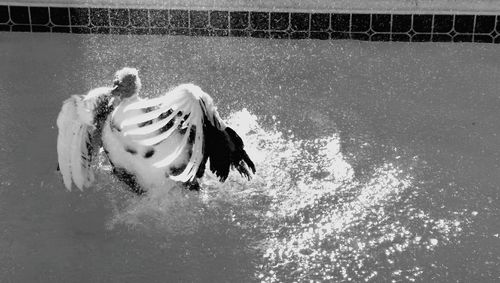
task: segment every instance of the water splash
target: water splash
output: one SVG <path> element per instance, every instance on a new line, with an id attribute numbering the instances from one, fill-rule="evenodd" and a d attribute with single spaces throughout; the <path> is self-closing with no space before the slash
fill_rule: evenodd
<path id="1" fill-rule="evenodd" d="M 275 128 L 266 129 L 259 124 L 258 118 L 245 109 L 230 115 L 227 121 L 243 138 L 248 153 L 257 165 L 257 174 L 250 182 L 233 172 L 225 183 L 220 184 L 215 176 L 209 173 L 201 180 L 202 191 L 198 193 L 176 188 L 169 190 L 155 190 L 144 198 L 120 198 L 114 189 L 109 191 L 115 204 L 115 214 L 109 222 L 110 228 L 120 225 L 127 225 L 135 228 L 160 230 L 178 234 L 193 234 L 203 226 L 214 224 L 243 233 L 263 255 L 256 267 L 255 277 L 264 282 L 319 280 L 352 280 L 356 281 L 385 280 L 415 280 L 424 273 L 425 268 L 414 261 L 404 262 L 404 258 L 416 252 L 433 250 L 448 243 L 460 233 L 463 223 L 455 218 L 437 218 L 412 203 L 421 190 L 412 168 L 418 167 L 418 157 L 410 158 L 414 164 L 409 166 L 398 159 L 383 162 L 363 178 L 355 176 L 355 171 L 342 153 L 340 137 L 336 134 L 313 140 L 296 140 L 287 138 Z"/>

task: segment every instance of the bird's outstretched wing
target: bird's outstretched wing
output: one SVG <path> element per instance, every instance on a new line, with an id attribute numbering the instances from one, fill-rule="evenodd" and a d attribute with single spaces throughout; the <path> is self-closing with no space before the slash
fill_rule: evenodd
<path id="1" fill-rule="evenodd" d="M 100 144 L 96 136 L 100 130 L 100 125 L 96 125 L 96 116 L 103 115 L 101 112 L 106 108 L 109 101 L 109 88 L 100 88 L 89 92 L 86 96 L 78 95 L 72 95 L 69 99 L 65 100 L 57 119 L 58 133 L 57 146 L 59 169 L 62 175 L 64 184 L 67 189 L 71 191 L 72 183 L 80 190 L 91 185 L 94 180 L 94 175 L 91 169 L 91 162 L 94 155 L 99 148 Z"/>
<path id="2" fill-rule="evenodd" d="M 120 126 L 123 128 L 130 125 L 141 124 L 146 125 L 123 132 L 125 136 L 129 136 L 137 142 L 145 146 L 154 146 L 166 140 L 175 132 L 182 135 L 182 140 L 170 154 L 163 157 L 153 165 L 158 168 L 168 167 L 190 146 L 191 155 L 185 169 L 179 174 L 170 176 L 174 181 L 189 182 L 203 175 L 206 161 L 210 159 L 210 169 L 223 181 L 227 178 L 231 165 L 244 175 L 250 178 L 249 167 L 255 174 L 255 166 L 244 150 L 241 138 L 230 128 L 225 125 L 218 113 L 211 97 L 194 84 L 182 84 L 164 95 L 157 98 L 138 101 L 127 106 L 124 111 L 143 109 L 142 114 L 123 120 Z M 158 131 L 163 128 L 167 130 Z"/>

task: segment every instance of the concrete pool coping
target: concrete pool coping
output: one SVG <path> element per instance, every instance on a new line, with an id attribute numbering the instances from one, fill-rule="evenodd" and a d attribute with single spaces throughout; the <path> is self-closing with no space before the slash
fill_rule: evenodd
<path id="1" fill-rule="evenodd" d="M 321 12 L 376 13 L 397 13 L 404 14 L 408 13 L 459 14 L 467 14 L 496 15 L 500 13 L 500 1 L 496 0 L 395 0 L 312 0 L 308 1 L 292 0 L 276 0 L 272 1 L 266 0 L 183 0 L 145 0 L 139 1 L 133 0 L 51 0 L 31 1 L 27 0 L 15 1 L 9 1 L 1 0 L 0 5 L 39 6 L 64 7 L 90 7 L 113 8 L 171 9 L 243 11 L 300 12 L 317 13 Z"/>

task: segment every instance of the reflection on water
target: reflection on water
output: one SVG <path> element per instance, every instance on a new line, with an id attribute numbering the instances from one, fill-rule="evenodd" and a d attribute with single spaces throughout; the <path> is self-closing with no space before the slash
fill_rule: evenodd
<path id="1" fill-rule="evenodd" d="M 496 282 L 500 278 L 499 203 L 500 126 L 498 122 L 500 61 L 499 49 L 493 45 L 465 44 L 408 44 L 343 41 L 280 41 L 234 38 L 57 34 L 3 33 L 0 72 L 0 191 L 0 282 L 115 282 L 193 282 L 304 281 L 329 278 L 333 281 L 351 281 Z M 56 169 L 56 118 L 62 101 L 72 94 L 109 84 L 114 72 L 126 65 L 140 68 L 146 93 L 154 96 L 179 83 L 193 82 L 213 95 L 224 118 L 231 110 L 246 107 L 259 119 L 244 111 L 231 114 L 230 123 L 242 134 L 259 170 L 257 176 L 249 183 L 235 174 L 223 185 L 207 175 L 200 193 L 178 189 L 155 191 L 141 199 L 128 192 L 102 165 L 96 186 L 82 192 L 66 192 Z"/>
<path id="2" fill-rule="evenodd" d="M 371 171 L 371 175 L 365 178 L 355 177 L 354 170 L 342 153 L 340 137 L 335 134 L 312 140 L 300 140 L 286 137 L 274 127 L 267 129 L 261 126 L 256 116 L 244 109 L 231 115 L 227 122 L 245 139 L 247 152 L 254 160 L 258 169 L 257 175 L 249 182 L 233 172 L 225 184 L 220 184 L 213 175 L 209 174 L 202 180 L 202 191 L 198 193 L 175 188 L 169 191 L 164 189 L 154 190 L 146 197 L 138 198 L 123 195 L 123 190 L 116 190 L 118 183 L 111 181 L 100 184 L 100 189 L 108 193 L 115 208 L 113 217 L 108 221 L 108 228 L 113 229 L 118 225 L 126 225 L 139 229 L 151 229 L 185 235 L 196 233 L 200 226 L 213 224 L 222 226 L 225 222 L 252 238 L 250 242 L 263 256 L 257 264 L 255 276 L 258 280 L 268 282 L 288 280 L 368 280 L 372 279 L 415 280 L 425 271 L 412 256 L 431 251 L 456 239 L 461 232 L 464 220 L 459 218 L 462 212 L 451 213 L 444 218 L 432 217 L 429 212 L 417 207 L 413 200 L 419 195 L 420 183 L 415 176 L 415 169 L 422 162 L 415 156 L 399 163 L 400 157 L 384 163 Z M 106 165 L 101 164 L 102 169 L 109 170 Z"/>

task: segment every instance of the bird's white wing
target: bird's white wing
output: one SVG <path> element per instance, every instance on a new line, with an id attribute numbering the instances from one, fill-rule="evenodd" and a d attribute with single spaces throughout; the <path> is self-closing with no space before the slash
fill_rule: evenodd
<path id="1" fill-rule="evenodd" d="M 209 101 L 211 104 L 211 98 L 198 87 L 191 84 L 184 84 L 177 87 L 160 97 L 151 99 L 138 101 L 127 106 L 124 111 L 143 109 L 142 114 L 134 116 L 124 120 L 121 124 L 122 127 L 135 124 L 144 123 L 148 123 L 148 125 L 140 127 L 132 128 L 122 134 L 129 136 L 135 141 L 144 146 L 153 146 L 162 142 L 169 138 L 174 132 L 182 135 L 181 142 L 177 144 L 170 154 L 162 156 L 160 160 L 153 164 L 156 168 L 162 168 L 169 167 L 186 149 L 190 144 L 192 153 L 184 170 L 179 174 L 174 176 L 170 176 L 171 179 L 182 182 L 194 181 L 199 168 L 203 161 L 204 126 L 204 122 L 207 118 L 205 106 Z"/>
<path id="2" fill-rule="evenodd" d="M 245 151 L 242 139 L 231 128 L 227 127 L 219 115 L 211 97 L 197 86 L 190 84 L 183 84 L 162 96 L 157 98 L 139 101 L 126 106 L 125 111 L 140 109 L 142 114 L 134 115 L 122 122 L 121 127 L 135 124 L 144 123 L 141 127 L 132 127 L 122 134 L 130 137 L 136 142 L 145 146 L 153 146 L 159 144 L 167 139 L 174 133 L 181 134 L 183 138 L 167 156 L 162 156 L 153 166 L 160 168 L 170 167 L 182 153 L 186 151 L 186 147 L 190 144 L 191 154 L 184 170 L 179 174 L 174 176 L 170 175 L 171 179 L 182 182 L 192 181 L 203 174 L 207 160 L 210 159 L 210 170 L 216 174 L 222 182 L 227 179 L 231 167 L 250 179 L 251 172 L 255 173 L 255 167 Z"/>
<path id="3" fill-rule="evenodd" d="M 91 168 L 92 157 L 97 149 L 95 145 L 95 135 L 94 116 L 96 107 L 103 106 L 98 103 L 107 103 L 102 99 L 103 95 L 109 93 L 109 89 L 105 88 L 101 88 L 90 92 L 87 96 L 74 95 L 65 101 L 59 114 L 57 119 L 58 133 L 57 146 L 59 169 L 62 175 L 64 184 L 67 189 L 71 190 L 73 182 L 79 190 L 89 186 L 94 182 L 94 174 Z"/>

